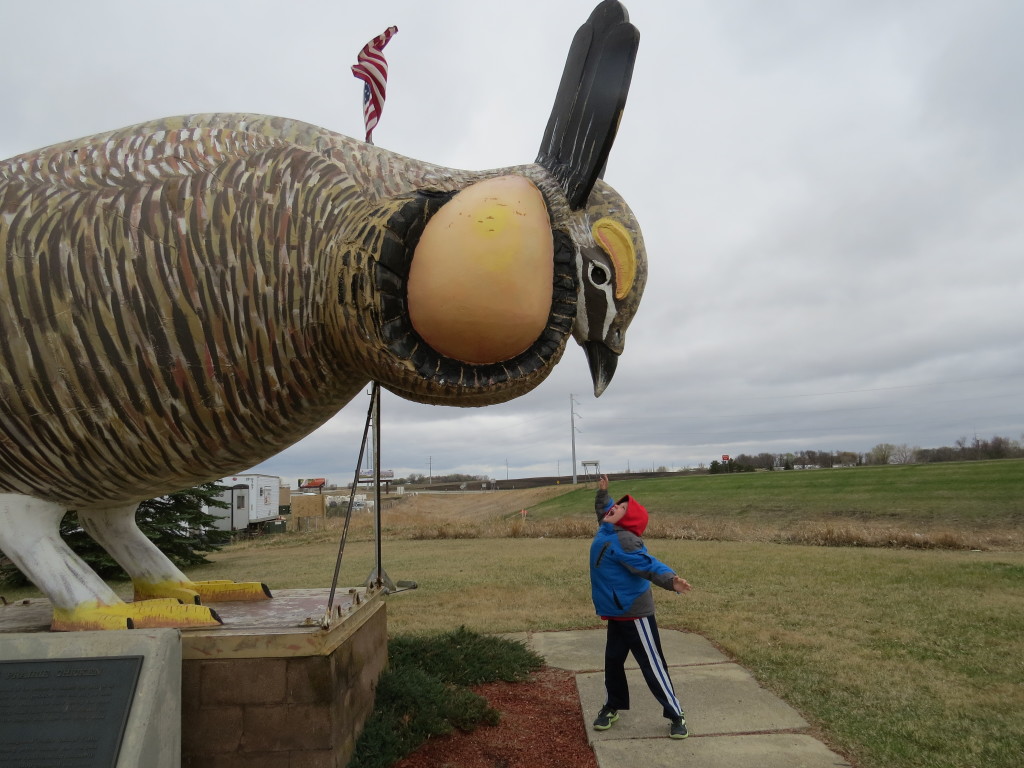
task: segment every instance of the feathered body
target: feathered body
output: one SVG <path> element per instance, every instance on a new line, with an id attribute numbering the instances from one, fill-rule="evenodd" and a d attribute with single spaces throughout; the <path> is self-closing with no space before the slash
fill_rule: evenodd
<path id="1" fill-rule="evenodd" d="M 577 35 L 536 164 L 478 172 L 458 171 L 410 159 L 300 121 L 246 114 L 210 114 L 163 119 L 41 149 L 0 164 L 0 547 L 50 596 L 56 608 L 54 627 L 125 626 L 118 600 L 57 538 L 55 526 L 66 509 L 77 509 L 87 530 L 131 573 L 138 596 L 200 601 L 240 590 L 189 582 L 133 525 L 138 501 L 247 469 L 286 448 L 328 420 L 372 379 L 408 400 L 475 407 L 510 400 L 537 387 L 558 361 L 571 334 L 586 348 L 598 395 L 609 380 L 646 280 L 646 261 L 640 229 L 624 201 L 600 179 L 623 105 L 637 38 L 619 3 L 605 0 Z M 464 320 L 458 343 L 448 348 L 446 312 L 462 298 L 427 289 L 409 273 L 413 264 L 446 264 L 456 274 L 501 246 L 502 286 L 491 297 L 526 284 L 540 312 L 523 343 L 489 343 L 521 319 L 517 300 L 476 302 L 476 311 L 499 316 Z M 468 216 L 480 234 L 472 247 L 449 237 L 439 221 Z M 143 625 L 189 623 L 194 616 L 152 617 L 138 610 L 127 618 Z M 476 349 L 482 343 L 483 359 L 446 353 L 438 349 Z M 616 59 L 611 89 L 603 87 L 609 55 Z M 524 220 L 531 221 L 532 240 L 519 235 Z M 473 275 L 498 274 L 490 261 Z M 478 200 L 464 211 L 451 201 Z"/>
<path id="2" fill-rule="evenodd" d="M 373 378 L 407 399 L 478 406 L 511 399 L 535 387 L 558 360 L 576 315 L 576 277 L 566 252 L 556 273 L 558 301 L 541 344 L 520 359 L 484 367 L 422 360 L 430 353 L 407 330 L 389 336 L 389 325 L 403 315 L 403 284 L 411 258 L 402 240 L 429 215 L 423 205 L 480 180 L 513 173 L 529 177 L 545 193 L 554 227 L 592 244 L 588 216 L 572 216 L 561 190 L 540 165 L 469 173 L 418 162 L 305 123 L 253 115 L 215 114 L 161 120 L 41 150 L 0 164 L 0 231 L 6 300 L 0 307 L 3 365 L 0 374 L 0 490 L 37 496 L 78 508 L 139 500 L 246 469 L 299 440 L 331 417 Z M 611 213 L 617 197 L 603 189 L 605 202 L 587 213 Z M 622 204 L 615 215 L 632 218 Z"/>

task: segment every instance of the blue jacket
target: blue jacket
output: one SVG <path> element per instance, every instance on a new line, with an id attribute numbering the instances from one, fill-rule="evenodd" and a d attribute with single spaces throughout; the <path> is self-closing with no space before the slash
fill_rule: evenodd
<path id="1" fill-rule="evenodd" d="M 641 537 L 610 523 L 602 522 L 592 542 L 590 553 L 590 571 L 593 602 L 598 615 L 610 618 L 639 618 L 653 615 L 655 611 L 654 601 L 650 586 L 652 582 L 665 589 L 672 589 L 674 573 L 669 567 L 648 553 Z"/>

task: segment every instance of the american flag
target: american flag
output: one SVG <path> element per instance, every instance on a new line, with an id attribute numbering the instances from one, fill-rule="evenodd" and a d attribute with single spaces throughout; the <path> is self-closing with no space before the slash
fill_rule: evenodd
<path id="1" fill-rule="evenodd" d="M 353 75 L 364 81 L 363 109 L 367 143 L 372 143 L 372 132 L 378 123 L 383 107 L 385 97 L 388 66 L 382 50 L 398 30 L 397 26 L 391 26 L 364 46 L 357 57 L 357 64 L 352 66 Z"/>

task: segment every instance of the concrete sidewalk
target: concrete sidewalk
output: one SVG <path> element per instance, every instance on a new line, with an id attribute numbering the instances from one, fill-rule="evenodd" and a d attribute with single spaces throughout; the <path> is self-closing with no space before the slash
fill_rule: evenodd
<path id="1" fill-rule="evenodd" d="M 584 631 L 520 633 L 507 636 L 522 641 L 543 657 L 550 666 L 575 672 L 585 723 L 600 768 L 666 768 L 684 765 L 690 768 L 839 768 L 850 764 L 807 733 L 808 723 L 785 702 L 760 687 L 747 670 L 732 662 L 700 635 L 661 629 L 662 644 L 678 697 L 684 706 L 690 737 L 684 740 L 668 739 L 668 721 L 662 717 L 661 707 L 651 695 L 632 657 L 626 662 L 632 705 L 607 732 L 593 731 L 592 722 L 604 701 L 603 666 L 605 633 L 604 628 Z"/>

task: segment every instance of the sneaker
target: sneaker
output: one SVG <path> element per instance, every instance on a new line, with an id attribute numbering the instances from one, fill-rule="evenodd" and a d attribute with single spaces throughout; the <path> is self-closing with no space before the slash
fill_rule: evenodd
<path id="1" fill-rule="evenodd" d="M 599 731 L 608 730 L 611 726 L 619 717 L 618 711 L 607 706 L 603 706 L 593 724 L 593 728 Z"/>
<path id="2" fill-rule="evenodd" d="M 677 739 L 684 739 L 688 737 L 688 733 L 684 717 L 680 717 L 671 721 L 670 732 L 670 738 Z"/>

